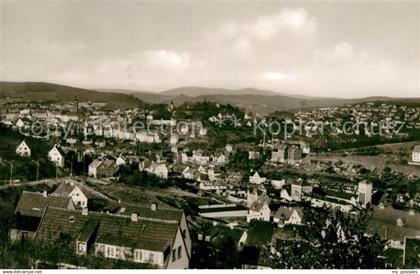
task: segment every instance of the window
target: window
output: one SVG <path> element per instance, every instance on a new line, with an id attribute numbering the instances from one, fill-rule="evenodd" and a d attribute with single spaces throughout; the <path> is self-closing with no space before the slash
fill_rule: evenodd
<path id="1" fill-rule="evenodd" d="M 115 257 L 115 247 L 113 246 L 107 246 L 106 249 L 106 257 L 111 257 L 111 258 Z"/>
<path id="2" fill-rule="evenodd" d="M 180 259 L 182 255 L 182 246 L 179 246 L 178 249 L 178 259 Z"/>
<path id="3" fill-rule="evenodd" d="M 173 249 L 172 252 L 172 261 L 175 261 L 176 259 L 176 249 Z"/>
<path id="4" fill-rule="evenodd" d="M 149 260 L 152 264 L 154 261 L 154 253 L 150 253 L 149 256 Z"/>
<path id="5" fill-rule="evenodd" d="M 80 242 L 79 244 L 78 242 L 78 253 L 84 253 L 85 251 L 85 243 L 84 242 Z"/>
<path id="6" fill-rule="evenodd" d="M 136 250 L 134 256 L 134 260 L 137 261 L 142 261 L 143 254 L 141 250 Z"/>

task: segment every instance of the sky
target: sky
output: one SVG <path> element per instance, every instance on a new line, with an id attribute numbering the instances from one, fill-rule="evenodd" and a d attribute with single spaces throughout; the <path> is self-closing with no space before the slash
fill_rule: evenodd
<path id="1" fill-rule="evenodd" d="M 197 86 L 236 89 L 251 87 L 292 94 L 351 98 L 373 96 L 420 97 L 419 79 L 420 23 L 420 1 L 275 1 L 141 1 L 137 0 L 107 1 L 62 1 L 58 0 L 18 1 L 0 0 L 1 16 L 0 35 L 0 81 L 42 81 L 87 88 L 128 89 L 132 90 L 157 91 L 186 86 Z"/>

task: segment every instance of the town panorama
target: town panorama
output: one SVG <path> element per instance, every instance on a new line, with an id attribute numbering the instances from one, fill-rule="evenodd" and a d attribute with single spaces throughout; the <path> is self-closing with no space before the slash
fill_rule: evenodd
<path id="1" fill-rule="evenodd" d="M 419 48 L 418 33 L 418 2 L 365 2 L 317 3 L 200 1 L 155 2 L 123 1 L 96 2 L 60 1 L 0 1 L 5 12 L 0 28 L 5 40 L 1 41 L 0 102 L 0 269 L 231 269 L 420 269 L 420 100 L 418 56 L 406 57 Z M 417 39 L 409 40 L 412 34 L 409 30 L 417 30 Z M 396 35 L 398 43 L 388 37 Z"/>

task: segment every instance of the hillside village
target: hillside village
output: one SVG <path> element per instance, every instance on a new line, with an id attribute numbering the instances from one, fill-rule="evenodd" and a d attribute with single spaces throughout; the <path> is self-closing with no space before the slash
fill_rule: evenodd
<path id="1" fill-rule="evenodd" d="M 1 204 L 9 204 L 1 213 L 1 220 L 13 220 L 2 226 L 2 250 L 8 250 L 8 245 L 25 244 L 29 247 L 45 246 L 43 254 L 27 254 L 31 267 L 88 268 L 99 265 L 120 268 L 307 268 L 312 262 L 308 254 L 344 247 L 355 248 L 366 242 L 375 247 L 360 256 L 360 267 L 379 268 L 420 268 L 418 249 L 420 245 L 420 127 L 419 106 L 397 102 L 370 102 L 346 106 L 324 107 L 287 113 L 286 117 L 278 112 L 267 116 L 245 111 L 239 107 L 208 102 L 184 104 L 180 106 L 153 104 L 125 110 L 111 109 L 104 103 L 81 102 L 76 98 L 70 102 L 29 101 L 19 98 L 8 98 L 0 101 L 1 112 L 0 189 Z M 300 130 L 273 133 L 255 129 L 256 124 L 266 130 L 274 120 L 284 124 L 305 125 Z M 348 121 L 364 126 L 352 129 L 351 136 L 344 133 Z M 361 155 L 373 162 L 369 165 L 351 159 Z M 357 222 L 364 222 L 366 226 L 363 231 L 354 231 Z M 294 258 L 306 249 L 301 261 Z M 403 144 L 396 149 L 387 143 Z M 325 262 L 319 267 L 328 267 L 330 262 Z M 297 250 L 297 244 L 306 248 Z M 303 231 L 311 228 L 309 235 Z M 327 128 L 321 135 L 320 128 Z"/>

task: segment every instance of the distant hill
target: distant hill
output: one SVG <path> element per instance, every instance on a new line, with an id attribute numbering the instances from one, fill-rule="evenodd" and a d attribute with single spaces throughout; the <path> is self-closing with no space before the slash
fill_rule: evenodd
<path id="1" fill-rule="evenodd" d="M 158 93 L 161 95 L 176 97 L 177 96 L 184 95 L 190 97 L 194 97 L 208 95 L 277 95 L 281 94 L 273 91 L 261 90 L 250 88 L 239 89 L 235 90 L 231 89 L 216 88 L 194 87 L 182 87 L 168 90 Z"/>
<path id="2" fill-rule="evenodd" d="M 171 102 L 178 106 L 186 102 L 201 102 L 205 100 L 221 104 L 229 104 L 264 114 L 272 113 L 278 111 L 291 111 L 301 109 L 307 109 L 326 106 L 338 106 L 346 104 L 350 104 L 373 101 L 391 101 L 395 102 L 400 101 L 420 104 L 420 98 L 400 98 L 378 97 L 371 97 L 356 99 L 328 98 L 321 98 L 297 95 L 289 95 L 272 91 L 249 88 L 235 90 L 218 88 L 186 87 L 172 89 L 157 93 L 144 91 L 127 90 L 117 89 L 91 90 L 53 84 L 28 82 L 24 83 L 4 82 L 0 82 L 0 98 L 11 97 L 20 97 L 30 100 L 54 100 L 69 101 L 77 97 L 80 102 L 90 101 L 107 103 L 112 109 L 118 109 L 134 108 L 145 103 L 160 103 L 167 104 Z"/>
<path id="3" fill-rule="evenodd" d="M 199 102 L 208 101 L 223 104 L 229 104 L 247 109 L 249 111 L 258 112 L 262 114 L 266 114 L 278 111 L 288 111 L 302 109 L 307 109 L 326 106 L 338 106 L 342 105 L 373 101 L 403 101 L 415 103 L 420 103 L 420 98 L 400 98 L 378 97 L 371 97 L 356 99 L 326 98 L 320 98 L 305 96 L 269 95 L 246 94 L 238 95 L 216 94 L 193 96 L 189 96 L 183 93 L 177 96 L 170 95 L 166 96 L 162 96 L 163 93 L 151 94 L 140 94 L 134 93 L 133 95 L 147 102 L 154 103 L 168 103 L 173 102 L 176 107 L 186 102 Z"/>
<path id="4" fill-rule="evenodd" d="M 44 100 L 61 101 L 72 101 L 76 96 L 79 102 L 98 102 L 107 103 L 108 106 L 113 109 L 125 109 L 138 107 L 144 103 L 140 99 L 128 94 L 117 93 L 113 92 L 101 92 L 94 90 L 77 88 L 68 86 L 47 83 L 35 82 L 0 82 L 0 98 L 13 97 L 20 97 L 27 100 L 38 101 Z"/>

